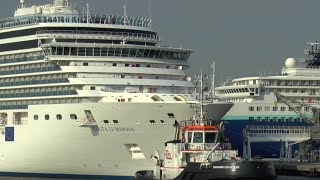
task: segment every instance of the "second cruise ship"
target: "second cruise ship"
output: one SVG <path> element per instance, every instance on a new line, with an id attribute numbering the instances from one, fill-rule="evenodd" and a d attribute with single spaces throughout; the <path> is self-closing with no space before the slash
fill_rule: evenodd
<path id="1" fill-rule="evenodd" d="M 313 125 L 305 118 L 312 115 L 312 107 L 319 107 L 320 97 L 320 54 L 319 43 L 315 43 L 308 43 L 308 47 L 305 51 L 306 56 L 301 63 L 297 60 L 293 58 L 286 59 L 284 67 L 279 75 L 248 77 L 238 78 L 233 80 L 231 85 L 227 85 L 216 88 L 216 95 L 219 100 L 232 102 L 235 104 L 231 109 L 223 118 L 226 122 L 225 127 L 225 131 L 231 142 L 234 146 L 242 155 L 243 135 L 243 129 L 248 125 L 266 125 L 270 127 L 285 126 L 295 128 Z M 260 155 L 264 157 L 280 157 L 280 143 L 253 143 L 252 148 L 252 155 Z M 301 117 L 290 107 L 283 103 L 279 103 L 275 94 L 276 92 L 301 104 L 305 104 L 300 113 L 305 115 L 305 117 Z"/>

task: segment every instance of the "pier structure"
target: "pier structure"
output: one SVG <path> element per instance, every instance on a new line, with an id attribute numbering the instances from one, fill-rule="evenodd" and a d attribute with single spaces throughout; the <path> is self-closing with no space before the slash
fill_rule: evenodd
<path id="1" fill-rule="evenodd" d="M 243 153 L 244 159 L 252 159 L 251 154 L 251 149 L 250 142 L 260 142 L 262 143 L 267 142 L 277 142 L 281 143 L 280 154 L 280 160 L 290 161 L 292 157 L 292 145 L 305 142 L 311 139 L 311 128 L 306 126 L 267 126 L 257 125 L 255 126 L 247 126 L 243 131 Z"/>

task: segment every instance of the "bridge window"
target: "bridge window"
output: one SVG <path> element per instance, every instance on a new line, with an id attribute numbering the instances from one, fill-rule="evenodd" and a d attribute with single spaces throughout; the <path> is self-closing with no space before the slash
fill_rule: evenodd
<path id="1" fill-rule="evenodd" d="M 214 143 L 215 139 L 216 133 L 212 132 L 206 132 L 205 135 L 205 143 Z"/>
<path id="2" fill-rule="evenodd" d="M 253 106 L 249 106 L 249 111 L 254 111 L 254 107 Z"/>
<path id="3" fill-rule="evenodd" d="M 194 132 L 193 143 L 203 143 L 203 132 Z"/>
<path id="4" fill-rule="evenodd" d="M 192 138 L 192 132 L 188 132 L 188 139 L 187 139 L 189 143 L 191 142 Z"/>
<path id="5" fill-rule="evenodd" d="M 278 107 L 273 107 L 273 111 L 278 111 Z"/>
<path id="6" fill-rule="evenodd" d="M 281 111 L 286 111 L 286 107 L 281 107 Z"/>

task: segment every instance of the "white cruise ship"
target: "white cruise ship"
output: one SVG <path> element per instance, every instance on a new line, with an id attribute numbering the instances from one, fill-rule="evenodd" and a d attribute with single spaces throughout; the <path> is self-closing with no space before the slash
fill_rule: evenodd
<path id="1" fill-rule="evenodd" d="M 284 126 L 306 126 L 311 125 L 305 119 L 300 117 L 289 107 L 283 103 L 278 103 L 274 93 L 277 92 L 284 96 L 301 103 L 316 107 L 319 107 L 320 97 L 320 52 L 318 43 L 307 43 L 309 47 L 305 50 L 306 58 L 300 62 L 293 58 L 288 58 L 285 62 L 285 66 L 279 75 L 237 78 L 232 81 L 232 85 L 227 85 L 216 88 L 216 94 L 219 100 L 234 102 L 234 105 L 228 113 L 222 118 L 228 122 L 225 125 L 226 133 L 234 147 L 238 149 L 242 153 L 243 138 L 242 131 L 246 125 L 261 125 Z M 280 144 L 276 143 L 261 143 L 257 144 L 253 143 L 252 148 L 253 155 L 261 155 L 264 157 L 278 157 L 280 150 Z M 311 108 L 305 106 L 300 113 L 312 115 Z"/>
<path id="2" fill-rule="evenodd" d="M 184 71 L 189 65 L 188 59 L 192 51 L 187 49 L 164 47 L 158 45 L 161 38 L 152 28 L 150 19 L 116 15 L 90 15 L 89 10 L 82 14 L 65 0 L 54 0 L 52 4 L 26 6 L 25 1 L 21 0 L 19 6 L 12 17 L 0 19 L 0 175 L 15 176 L 69 177 L 94 178 L 106 177 L 110 179 L 130 178 L 137 170 L 152 168 L 153 163 L 149 156 L 157 149 L 162 149 L 163 143 L 172 138 L 174 134 L 173 123 L 192 118 L 199 103 L 195 99 L 193 94 L 194 86 Z M 209 105 L 207 110 L 214 114 L 212 118 L 219 119 L 230 108 L 230 104 L 219 103 Z"/>

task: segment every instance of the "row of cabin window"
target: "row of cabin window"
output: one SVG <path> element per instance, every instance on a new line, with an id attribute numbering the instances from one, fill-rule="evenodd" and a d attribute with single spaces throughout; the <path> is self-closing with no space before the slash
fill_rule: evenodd
<path id="1" fill-rule="evenodd" d="M 17 74 L 24 74 L 28 73 L 41 72 L 52 71 L 61 70 L 61 68 L 57 66 L 46 67 L 42 67 L 26 69 L 20 69 L 18 68 L 23 68 L 21 65 L 20 67 L 16 67 L 16 71 L 15 68 L 5 67 L 7 68 L 0 68 L 0 75 L 4 75 Z M 11 69 L 13 70 L 10 70 Z"/>
<path id="2" fill-rule="evenodd" d="M 256 111 L 262 111 L 262 106 L 257 106 L 256 109 Z M 265 106 L 264 109 L 264 111 L 270 111 L 270 106 Z M 249 111 L 255 111 L 255 110 L 254 106 L 249 106 Z M 279 108 L 274 106 L 273 108 L 272 106 L 272 111 L 278 111 Z M 308 107 L 304 107 L 304 111 L 309 111 L 312 110 Z M 286 111 L 286 107 L 280 107 L 280 111 Z M 289 111 L 293 111 L 294 110 L 290 107 L 289 106 Z"/>
<path id="3" fill-rule="evenodd" d="M 124 64 L 124 67 L 142 67 L 141 64 Z M 84 66 L 89 66 L 89 63 L 85 62 L 81 64 Z M 112 63 L 112 67 L 113 65 L 114 67 L 119 65 L 121 64 L 116 63 Z M 149 64 L 147 64 L 144 66 L 149 68 L 152 66 Z M 166 66 L 167 69 L 170 69 L 170 66 Z M 176 66 L 176 70 L 178 67 L 179 66 Z M 184 66 L 183 68 L 185 68 Z"/>
<path id="4" fill-rule="evenodd" d="M 70 114 L 70 118 L 73 120 L 77 120 L 77 115 L 75 114 Z M 62 115 L 61 114 L 57 114 L 56 117 L 57 120 L 62 120 Z M 48 114 L 47 113 L 44 117 L 45 120 L 49 120 L 50 119 L 50 115 Z M 39 120 L 39 115 L 34 115 L 34 120 Z"/>
<path id="5" fill-rule="evenodd" d="M 103 120 L 104 125 L 105 124 L 109 124 L 109 120 Z M 114 125 L 115 124 L 119 124 L 119 121 L 117 120 L 113 120 Z"/>
<path id="6" fill-rule="evenodd" d="M 295 118 L 291 117 L 287 118 L 283 117 L 277 118 L 279 117 L 264 117 L 266 118 L 258 117 L 249 117 L 250 122 L 251 121 L 264 122 L 301 122 L 304 120 L 301 118 Z"/>
<path id="7" fill-rule="evenodd" d="M 270 111 L 271 107 L 269 106 L 265 106 L 264 109 L 264 111 Z M 262 106 L 257 106 L 256 109 L 256 111 L 262 111 L 263 107 L 262 109 Z M 249 111 L 255 111 L 255 107 L 253 106 L 249 106 Z M 274 106 L 273 108 L 272 106 L 272 111 L 278 111 L 279 108 Z M 280 107 L 280 111 L 286 111 L 286 107 Z M 292 108 L 289 107 L 289 111 L 293 111 Z"/>
<path id="8" fill-rule="evenodd" d="M 221 94 L 234 93 L 240 93 L 249 92 L 249 89 L 247 88 L 242 88 L 238 89 L 234 89 L 222 90 L 220 92 Z"/>
<path id="9" fill-rule="evenodd" d="M 149 120 L 150 124 L 152 125 L 156 125 L 157 124 L 155 120 Z M 166 124 L 164 120 L 160 120 L 160 122 L 163 126 L 164 125 Z"/>
<path id="10" fill-rule="evenodd" d="M 26 55 L 21 55 L 1 56 L 0 59 L 0 64 L 13 63 L 19 62 L 34 61 L 39 60 L 43 60 L 45 56 L 43 55 L 37 54 L 39 55 L 35 54 L 28 54 Z"/>
<path id="11" fill-rule="evenodd" d="M 155 120 L 149 120 L 150 124 L 155 125 L 157 124 Z M 109 124 L 110 123 L 109 120 L 103 120 L 104 125 L 105 124 Z M 119 124 L 119 121 L 117 120 L 113 120 L 114 125 L 115 124 Z M 160 123 L 164 125 L 165 124 L 166 124 L 164 120 L 160 120 Z"/>

